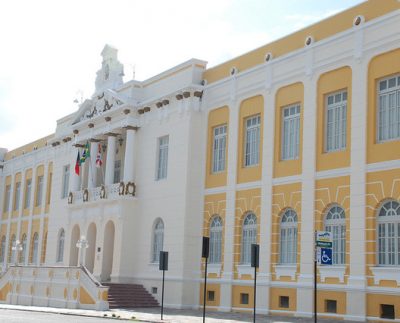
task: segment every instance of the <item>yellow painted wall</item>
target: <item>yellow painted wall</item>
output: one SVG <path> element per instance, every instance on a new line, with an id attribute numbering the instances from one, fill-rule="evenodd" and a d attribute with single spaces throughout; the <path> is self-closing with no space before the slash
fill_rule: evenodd
<path id="1" fill-rule="evenodd" d="M 38 184 L 39 183 L 38 179 L 40 176 L 44 176 L 44 167 L 45 166 L 41 165 L 37 167 L 36 174 L 35 187 L 31 189 L 33 189 L 35 190 L 34 195 L 34 199 L 32 202 L 34 206 L 33 214 L 36 215 L 40 214 L 41 213 L 42 205 L 37 206 L 36 200 L 37 202 Z M 42 194 L 46 194 L 46 187 L 45 183 L 43 183 L 42 192 Z"/>
<path id="2" fill-rule="evenodd" d="M 257 243 L 259 243 L 260 227 L 261 196 L 261 189 L 251 189 L 249 190 L 238 191 L 236 194 L 235 226 L 234 233 L 234 274 L 236 279 L 239 279 L 237 268 L 236 266 L 240 264 L 241 256 L 242 230 L 243 222 L 246 216 L 251 212 L 255 214 L 257 218 Z M 244 275 L 240 278 L 245 279 L 252 279 L 250 275 Z"/>
<path id="3" fill-rule="evenodd" d="M 303 127 L 303 117 L 304 87 L 302 83 L 296 83 L 279 89 L 276 93 L 275 122 L 275 133 L 274 156 L 274 177 L 283 177 L 301 174 L 302 168 L 302 149 Z M 281 152 L 282 144 L 282 114 L 283 108 L 296 103 L 300 104 L 300 133 L 299 154 L 299 158 L 294 160 L 282 160 L 281 158 L 282 150 Z"/>
<path id="4" fill-rule="evenodd" d="M 374 286 L 373 275 L 369 268 L 369 267 L 377 265 L 377 244 L 376 242 L 377 236 L 376 232 L 377 228 L 377 215 L 382 204 L 388 199 L 392 198 L 399 201 L 400 197 L 400 169 L 396 169 L 392 170 L 367 173 L 366 182 L 367 180 L 366 193 L 366 247 L 367 275 L 371 278 L 368 278 L 368 284 Z M 393 281 L 380 282 L 380 286 L 396 287 L 397 283 Z"/>
<path id="5" fill-rule="evenodd" d="M 317 294 L 317 312 L 320 313 L 327 313 L 326 308 L 326 300 L 336 300 L 337 304 L 337 310 L 336 314 L 346 314 L 346 292 L 324 291 L 318 291 Z"/>
<path id="6" fill-rule="evenodd" d="M 254 297 L 253 287 L 251 286 L 234 286 L 236 285 L 232 286 L 232 307 L 237 308 L 253 308 L 254 306 Z M 242 293 L 246 293 L 249 295 L 248 300 L 249 300 L 248 304 L 241 304 L 241 298 L 240 294 Z"/>
<path id="7" fill-rule="evenodd" d="M 9 151 L 5 156 L 5 161 L 7 161 L 13 158 L 13 156 L 17 157 L 23 155 L 23 152 L 28 153 L 28 152 L 32 152 L 34 149 L 34 147 L 42 148 L 46 146 L 47 146 L 47 142 L 54 137 L 54 134 L 51 134 L 51 135 L 41 138 L 30 143 L 13 150 Z"/>
<path id="8" fill-rule="evenodd" d="M 378 138 L 377 117 L 379 109 L 377 102 L 378 99 L 377 92 L 378 81 L 383 78 L 400 73 L 400 49 L 399 49 L 380 55 L 370 61 L 368 75 L 368 96 L 367 133 L 367 163 L 373 163 L 390 160 L 400 159 L 400 140 L 388 141 L 382 143 L 378 143 Z"/>
<path id="9" fill-rule="evenodd" d="M 292 184 L 273 186 L 272 205 L 272 225 L 271 248 L 271 271 L 273 280 L 277 280 L 275 274 L 275 265 L 279 264 L 279 253 L 280 245 L 279 247 L 280 235 L 280 223 L 282 214 L 287 208 L 291 208 L 296 211 L 298 220 L 298 235 L 297 254 L 298 252 L 297 261 L 297 274 L 299 271 L 300 256 L 301 226 L 301 183 L 296 183 Z M 291 277 L 285 277 L 281 276 L 280 281 L 290 281 Z"/>
<path id="10" fill-rule="evenodd" d="M 367 316 L 374 317 L 380 317 L 381 313 L 381 304 L 394 305 L 395 309 L 395 319 L 400 319 L 400 296 L 398 295 L 393 295 L 371 294 L 367 294 Z"/>
<path id="11" fill-rule="evenodd" d="M 316 181 L 315 190 L 315 230 L 325 230 L 324 223 L 326 213 L 332 205 L 336 204 L 340 206 L 345 210 L 346 222 L 346 261 L 345 284 L 347 281 L 347 277 L 349 273 L 349 265 L 350 235 L 349 229 L 350 227 L 350 176 L 344 176 L 342 177 L 338 177 L 320 180 Z M 331 283 L 338 284 L 340 283 L 338 278 L 327 278 L 324 283 Z"/>
<path id="12" fill-rule="evenodd" d="M 207 287 L 206 296 L 207 294 L 206 301 L 206 305 L 209 306 L 219 306 L 220 304 L 220 286 L 219 284 L 207 283 Z M 200 305 L 202 305 L 204 300 L 204 284 L 200 284 Z M 214 291 L 214 301 L 208 300 L 208 291 Z"/>
<path id="13" fill-rule="evenodd" d="M 237 183 L 251 182 L 254 181 L 261 180 L 262 168 L 262 159 L 263 127 L 263 115 L 264 101 L 262 96 L 254 96 L 256 97 L 249 98 L 245 100 L 241 103 L 239 117 L 239 132 L 237 152 L 238 152 L 237 179 Z M 258 165 L 247 167 L 245 167 L 245 159 L 244 161 L 245 153 L 245 140 L 246 128 L 245 123 L 247 118 L 260 114 L 261 119 L 260 124 L 260 134 L 259 161 Z"/>
<path id="14" fill-rule="evenodd" d="M 226 194 L 224 193 L 219 194 L 209 195 L 205 196 L 204 207 L 203 231 L 203 235 L 209 237 L 210 232 L 209 231 L 212 217 L 216 215 L 220 216 L 222 220 L 222 232 L 221 255 L 221 272 L 223 272 L 223 264 L 224 260 L 223 256 L 225 231 L 225 223 L 226 201 Z M 219 276 L 215 274 L 208 274 L 208 277 L 215 278 Z M 204 259 L 202 262 L 203 271 L 204 273 Z"/>
<path id="15" fill-rule="evenodd" d="M 317 96 L 317 138 L 316 167 L 317 171 L 346 167 L 350 166 L 351 131 L 351 113 L 352 91 L 352 72 L 350 67 L 344 67 L 339 69 L 325 73 L 320 78 L 318 82 Z M 346 149 L 343 150 L 326 153 L 326 117 L 326 101 L 327 95 L 344 90 L 346 90 L 348 95 L 347 104 Z"/>
<path id="16" fill-rule="evenodd" d="M 2 301 L 6 301 L 8 293 L 10 292 L 11 288 L 11 284 L 9 283 L 7 283 L 4 287 L 0 289 L 0 300 Z"/>
<path id="17" fill-rule="evenodd" d="M 204 79 L 211 83 L 230 76 L 230 69 L 234 67 L 238 68 L 239 72 L 246 70 L 260 64 L 264 63 L 266 53 L 271 52 L 274 57 L 279 57 L 304 47 L 305 40 L 307 36 L 313 36 L 314 40 L 318 41 L 322 40 L 349 29 L 353 28 L 353 20 L 358 15 L 364 15 L 366 22 L 395 10 L 400 9 L 400 3 L 395 0 L 369 0 L 349 9 L 327 18 L 317 23 L 251 51 L 226 62 L 206 70 L 204 74 Z"/>
<path id="18" fill-rule="evenodd" d="M 80 292 L 80 304 L 95 304 L 95 301 L 90 295 L 84 287 L 81 287 L 79 288 Z"/>
<path id="19" fill-rule="evenodd" d="M 297 309 L 297 293 L 296 289 L 271 287 L 270 290 L 270 310 L 291 311 L 296 311 Z M 287 308 L 283 308 L 279 306 L 279 300 L 280 296 L 288 296 L 289 298 L 289 307 Z M 286 314 L 284 315 L 288 315 L 290 313 Z"/>
<path id="20" fill-rule="evenodd" d="M 229 109 L 226 105 L 225 107 L 218 108 L 209 112 L 208 119 L 208 131 L 207 148 L 206 171 L 206 188 L 216 187 L 221 186 L 225 186 L 227 179 L 227 169 L 228 147 L 228 135 Z M 213 146 L 213 131 L 215 127 L 223 125 L 227 125 L 226 146 L 226 156 L 225 171 L 216 173 L 212 172 Z"/>

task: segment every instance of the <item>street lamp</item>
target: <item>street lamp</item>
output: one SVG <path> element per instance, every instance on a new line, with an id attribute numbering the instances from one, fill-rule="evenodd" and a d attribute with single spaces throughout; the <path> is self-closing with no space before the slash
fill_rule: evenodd
<path id="1" fill-rule="evenodd" d="M 23 250 L 23 247 L 20 241 L 18 240 L 16 240 L 14 244 L 14 246 L 12 246 L 12 250 L 14 251 L 14 258 L 15 256 L 14 261 L 15 265 L 17 265 L 18 264 L 19 252 Z"/>
<path id="2" fill-rule="evenodd" d="M 80 239 L 77 241 L 76 246 L 79 250 L 80 256 L 79 265 L 81 266 L 83 265 L 84 253 L 86 253 L 86 250 L 89 246 L 88 242 L 85 236 L 83 234 Z"/>

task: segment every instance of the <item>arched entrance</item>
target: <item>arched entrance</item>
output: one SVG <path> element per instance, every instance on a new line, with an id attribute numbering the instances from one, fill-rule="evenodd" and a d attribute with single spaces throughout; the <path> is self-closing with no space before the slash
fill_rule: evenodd
<path id="1" fill-rule="evenodd" d="M 89 226 L 87 233 L 87 239 L 89 247 L 87 248 L 86 253 L 85 265 L 90 272 L 93 273 L 94 263 L 95 259 L 96 245 L 96 227 L 95 223 L 91 223 Z"/>
<path id="2" fill-rule="evenodd" d="M 101 277 L 101 281 L 106 281 L 110 280 L 110 276 L 112 272 L 113 256 L 114 249 L 114 245 L 115 227 L 113 222 L 111 221 L 110 221 L 106 224 L 104 234 L 103 253 L 102 266 Z"/>
<path id="3" fill-rule="evenodd" d="M 70 254 L 69 265 L 72 266 L 77 266 L 78 264 L 78 258 L 79 250 L 76 246 L 77 241 L 79 240 L 80 234 L 80 229 L 78 225 L 75 225 L 73 228 L 71 235 L 70 250 Z"/>

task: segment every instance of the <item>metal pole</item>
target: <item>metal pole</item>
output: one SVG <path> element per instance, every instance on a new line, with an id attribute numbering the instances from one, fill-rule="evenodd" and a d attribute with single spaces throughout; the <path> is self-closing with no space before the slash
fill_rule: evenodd
<path id="1" fill-rule="evenodd" d="M 207 277 L 207 265 L 208 259 L 206 256 L 205 261 L 205 274 L 204 281 L 203 304 L 203 323 L 205 323 L 205 319 L 206 303 L 206 293 Z"/>
<path id="2" fill-rule="evenodd" d="M 256 321 L 256 272 L 257 268 L 255 265 L 254 270 L 254 301 L 253 318 L 253 323 L 257 322 Z"/>
<path id="3" fill-rule="evenodd" d="M 317 256 L 316 239 L 316 235 L 317 233 L 315 231 L 314 238 L 314 323 L 317 323 Z"/>
<path id="4" fill-rule="evenodd" d="M 163 312 L 164 296 L 164 288 L 165 274 L 165 270 L 163 270 L 162 286 L 162 297 L 161 312 L 161 320 L 163 320 Z"/>

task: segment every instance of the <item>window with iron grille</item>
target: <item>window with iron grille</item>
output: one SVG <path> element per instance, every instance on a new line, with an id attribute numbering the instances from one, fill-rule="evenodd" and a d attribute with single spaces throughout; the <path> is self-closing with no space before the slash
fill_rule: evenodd
<path id="1" fill-rule="evenodd" d="M 340 265 L 345 264 L 346 244 L 346 235 L 345 214 L 345 210 L 338 205 L 333 205 L 335 206 L 330 207 L 326 214 L 325 221 L 325 231 L 332 232 L 332 261 L 334 265 Z"/>
<path id="2" fill-rule="evenodd" d="M 280 225 L 280 264 L 296 264 L 297 260 L 297 216 L 296 212 L 292 209 L 289 208 L 283 213 Z"/>
<path id="3" fill-rule="evenodd" d="M 221 126 L 215 127 L 213 130 L 213 158 L 212 171 L 213 173 L 225 171 L 226 154 L 226 134 L 227 128 L 226 124 Z"/>
<path id="4" fill-rule="evenodd" d="M 282 138 L 282 160 L 288 160 L 297 159 L 299 156 L 300 129 L 300 104 L 289 106 L 283 109 L 282 113 L 283 113 Z"/>
<path id="5" fill-rule="evenodd" d="M 260 115 L 256 115 L 245 120 L 246 131 L 245 138 L 245 160 L 244 162 L 245 166 L 253 166 L 259 164 L 260 138 L 260 125 L 261 119 Z"/>
<path id="6" fill-rule="evenodd" d="M 341 150 L 346 148 L 346 138 L 347 116 L 347 91 L 342 91 L 327 96 L 326 99 L 326 152 Z"/>

